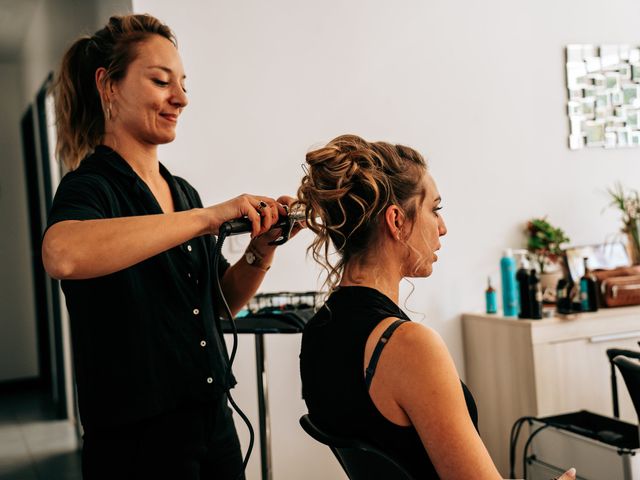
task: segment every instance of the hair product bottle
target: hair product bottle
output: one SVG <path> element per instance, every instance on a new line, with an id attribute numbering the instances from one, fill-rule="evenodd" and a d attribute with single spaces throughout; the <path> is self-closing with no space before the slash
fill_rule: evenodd
<path id="1" fill-rule="evenodd" d="M 583 257 L 584 265 L 584 274 L 580 280 L 580 303 L 582 311 L 593 312 L 598 311 L 598 296 L 596 280 L 588 266 L 588 257 Z"/>
<path id="2" fill-rule="evenodd" d="M 495 289 L 491 286 L 491 278 L 490 275 L 487 279 L 487 288 L 485 292 L 486 308 L 486 314 L 495 314 L 497 311 L 497 297 Z"/>
<path id="3" fill-rule="evenodd" d="M 558 282 L 556 289 L 556 309 L 558 314 L 568 314 L 572 313 L 572 293 L 574 285 L 570 274 L 565 262 L 562 260 L 563 277 Z"/>
<path id="4" fill-rule="evenodd" d="M 519 303 L 520 305 L 518 317 L 523 319 L 527 319 L 531 318 L 531 304 L 532 304 L 530 279 L 529 268 L 529 264 L 526 253 L 526 250 L 517 250 L 513 253 L 520 256 L 519 261 L 519 268 L 516 274 L 516 278 L 518 286 L 519 298 Z"/>
<path id="5" fill-rule="evenodd" d="M 531 269 L 529 277 L 529 285 L 530 289 L 529 296 L 531 303 L 531 316 L 528 318 L 537 319 L 542 319 L 542 293 L 539 275 L 535 269 Z"/>
<path id="6" fill-rule="evenodd" d="M 556 288 L 556 310 L 558 314 L 570 314 L 572 311 L 571 307 L 570 288 L 568 280 L 565 278 L 561 278 L 558 282 Z"/>
<path id="7" fill-rule="evenodd" d="M 509 317 L 517 316 L 519 308 L 518 303 L 518 293 L 516 277 L 516 263 L 513 257 L 512 249 L 506 249 L 500 261 L 502 288 L 503 314 L 504 316 Z"/>

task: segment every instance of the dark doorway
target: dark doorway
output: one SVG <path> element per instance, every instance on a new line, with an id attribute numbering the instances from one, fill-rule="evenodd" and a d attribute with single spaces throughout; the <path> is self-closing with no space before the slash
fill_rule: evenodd
<path id="1" fill-rule="evenodd" d="M 50 89 L 53 74 L 49 74 L 36 96 L 35 103 L 27 109 L 21 121 L 22 138 L 27 186 L 32 262 L 34 278 L 39 366 L 39 382 L 50 395 L 58 418 L 67 418 L 67 409 L 66 374 L 64 366 L 64 348 L 60 289 L 58 281 L 51 278 L 46 274 L 42 262 L 42 236 L 46 227 L 47 218 L 60 175 L 60 168 L 52 158 L 50 145 L 55 144 L 51 127 L 55 121 L 51 105 L 52 99 Z"/>

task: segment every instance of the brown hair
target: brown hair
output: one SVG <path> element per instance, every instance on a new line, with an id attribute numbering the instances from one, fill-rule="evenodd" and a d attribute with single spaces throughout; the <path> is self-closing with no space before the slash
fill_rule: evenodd
<path id="1" fill-rule="evenodd" d="M 316 235 L 308 250 L 312 252 L 313 257 L 327 272 L 326 284 L 332 291 L 339 281 L 347 262 L 361 260 L 375 243 L 378 226 L 388 206 L 395 205 L 401 208 L 411 226 L 415 221 L 419 195 L 422 191 L 421 180 L 427 168 L 424 158 L 415 150 L 401 145 L 394 145 L 384 142 L 368 142 L 356 135 L 343 135 L 332 140 L 326 146 L 310 152 L 306 156 L 306 173 L 297 192 L 298 202 L 305 207 L 307 225 Z M 331 243 L 340 257 L 334 264 L 329 259 L 329 249 Z"/>
<path id="2" fill-rule="evenodd" d="M 77 168 L 83 158 L 101 142 L 104 135 L 106 106 L 104 105 L 95 82 L 95 71 L 102 67 L 107 69 L 103 85 L 108 81 L 118 81 L 125 76 L 127 68 L 135 59 L 137 45 L 152 35 L 161 35 L 177 46 L 177 42 L 171 29 L 152 16 L 145 14 L 141 15 L 111 16 L 107 25 L 92 36 L 83 36 L 76 40 L 67 51 L 62 60 L 60 71 L 54 84 L 55 108 L 57 127 L 57 155 L 70 170 Z"/>

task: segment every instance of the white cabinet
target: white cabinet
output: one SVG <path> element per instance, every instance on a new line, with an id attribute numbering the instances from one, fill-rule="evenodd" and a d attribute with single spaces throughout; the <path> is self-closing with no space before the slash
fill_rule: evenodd
<path id="1" fill-rule="evenodd" d="M 522 320 L 487 314 L 466 314 L 462 315 L 466 373 L 465 382 L 475 397 L 478 408 L 480 433 L 491 455 L 503 476 L 508 475 L 509 432 L 514 421 L 523 416 L 546 416 L 584 409 L 610 417 L 613 411 L 610 384 L 610 369 L 605 350 L 613 347 L 640 350 L 640 307 L 625 307 L 575 315 L 567 318 L 552 317 L 540 320 Z M 622 378 L 618 375 L 621 419 L 634 423 L 638 421 Z"/>

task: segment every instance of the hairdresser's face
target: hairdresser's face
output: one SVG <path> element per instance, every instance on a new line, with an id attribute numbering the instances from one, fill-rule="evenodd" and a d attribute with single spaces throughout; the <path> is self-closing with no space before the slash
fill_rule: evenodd
<path id="1" fill-rule="evenodd" d="M 170 41 L 159 35 L 155 35 L 137 45 L 137 56 L 127 69 L 125 77 L 114 85 L 112 120 L 115 134 L 134 136 L 135 140 L 148 145 L 164 144 L 173 141 L 179 116 L 188 102 L 184 85 L 185 77 L 182 62 L 177 50 Z"/>
<path id="2" fill-rule="evenodd" d="M 436 184 L 431 175 L 427 171 L 423 179 L 423 186 L 426 193 L 422 202 L 417 208 L 416 219 L 413 229 L 407 241 L 409 248 L 408 258 L 405 262 L 405 276 L 412 277 L 426 277 L 432 274 L 433 268 L 433 263 L 437 261 L 437 250 L 441 249 L 440 237 L 446 234 L 447 230 L 443 218 L 439 212 L 441 200 Z"/>

